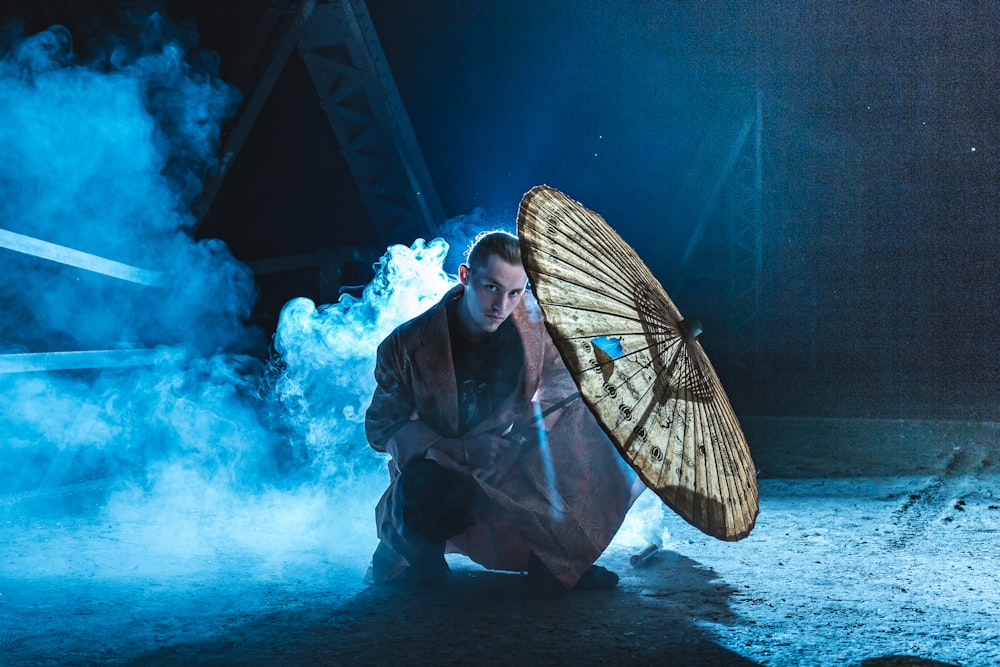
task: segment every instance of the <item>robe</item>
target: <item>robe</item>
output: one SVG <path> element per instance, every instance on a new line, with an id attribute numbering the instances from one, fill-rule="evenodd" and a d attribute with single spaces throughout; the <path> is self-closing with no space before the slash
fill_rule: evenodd
<path id="1" fill-rule="evenodd" d="M 480 473 L 474 477 L 487 499 L 475 525 L 446 542 L 446 552 L 463 554 L 490 570 L 525 571 L 532 551 L 562 584 L 570 589 L 609 545 L 634 499 L 634 476 L 582 400 L 576 400 L 546 416 L 539 444 L 524 449 L 515 463 L 496 480 Z M 402 574 L 416 548 L 404 535 L 397 481 L 401 467 L 414 458 L 433 457 L 433 445 L 439 438 L 469 436 L 487 432 L 499 433 L 578 391 L 546 330 L 541 311 L 529 291 L 510 315 L 522 341 L 524 357 L 520 378 L 513 392 L 484 420 L 464 434 L 457 433 L 459 421 L 458 391 L 453 368 L 446 302 L 462 297 L 464 286 L 458 285 L 447 293 L 437 305 L 394 330 L 378 347 L 375 375 L 377 385 L 365 421 L 366 435 L 374 450 L 387 453 L 390 483 L 375 509 L 379 542 L 368 580 L 379 584 Z M 449 467 L 461 469 L 460 463 L 449 460 Z"/>

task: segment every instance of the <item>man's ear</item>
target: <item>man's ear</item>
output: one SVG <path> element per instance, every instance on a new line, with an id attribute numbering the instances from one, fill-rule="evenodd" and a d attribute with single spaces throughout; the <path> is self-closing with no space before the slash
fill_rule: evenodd
<path id="1" fill-rule="evenodd" d="M 463 263 L 459 265 L 458 275 L 460 283 L 464 285 L 468 285 L 469 270 L 470 272 L 468 265 Z"/>

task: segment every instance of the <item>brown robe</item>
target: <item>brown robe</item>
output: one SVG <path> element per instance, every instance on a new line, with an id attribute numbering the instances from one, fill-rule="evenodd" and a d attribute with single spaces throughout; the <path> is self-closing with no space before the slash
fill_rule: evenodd
<path id="1" fill-rule="evenodd" d="M 566 587 L 572 587 L 611 542 L 633 500 L 633 475 L 583 403 L 579 399 L 546 417 L 547 445 L 528 448 L 502 477 L 488 481 L 475 477 L 489 500 L 476 525 L 448 541 L 446 547 L 490 569 L 524 571 L 532 551 Z M 437 305 L 394 330 L 379 346 L 375 373 L 377 387 L 366 415 L 366 433 L 372 448 L 389 454 L 390 484 L 376 508 L 377 530 L 381 543 L 373 560 L 369 581 L 384 582 L 402 573 L 414 548 L 404 537 L 396 486 L 400 468 L 413 458 L 424 457 L 440 437 L 458 437 L 459 408 L 445 303 L 461 297 L 465 286 L 459 285 L 448 292 Z M 533 414 L 533 397 L 543 409 L 578 391 L 546 331 L 539 307 L 529 292 L 511 315 L 523 342 L 524 362 L 518 386 L 496 412 L 464 435 L 496 432 Z M 449 467 L 462 467 L 449 459 Z"/>

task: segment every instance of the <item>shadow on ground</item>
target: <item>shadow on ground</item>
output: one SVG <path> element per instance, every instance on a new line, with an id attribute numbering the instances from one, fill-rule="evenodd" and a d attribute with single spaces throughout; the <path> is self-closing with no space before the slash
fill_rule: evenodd
<path id="1" fill-rule="evenodd" d="M 752 665 L 757 664 L 719 646 L 704 622 L 737 623 L 727 606 L 728 586 L 719 583 L 712 571 L 685 557 L 662 558 L 643 570 L 622 570 L 618 557 L 602 560 L 624 574 L 620 587 L 612 591 L 582 591 L 546 598 L 527 589 L 522 575 L 484 571 L 471 565 L 457 565 L 447 589 L 428 593 L 390 586 L 369 587 L 342 604 L 262 615 L 209 640 L 168 646 L 133 658 L 129 665 L 320 664 L 613 664 Z"/>
<path id="2" fill-rule="evenodd" d="M 859 667 L 958 667 L 951 663 L 946 663 L 914 656 L 900 655 L 892 655 L 879 658 L 864 660 Z"/>

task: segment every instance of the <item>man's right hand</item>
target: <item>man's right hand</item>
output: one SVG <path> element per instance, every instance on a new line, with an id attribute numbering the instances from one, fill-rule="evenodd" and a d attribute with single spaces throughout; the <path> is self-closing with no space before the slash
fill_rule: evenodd
<path id="1" fill-rule="evenodd" d="M 462 438 L 443 438 L 435 443 L 434 447 L 441 450 L 457 463 L 473 469 L 491 470 L 504 455 L 510 447 L 514 446 L 510 441 L 502 437 L 490 434 L 481 434 Z"/>

